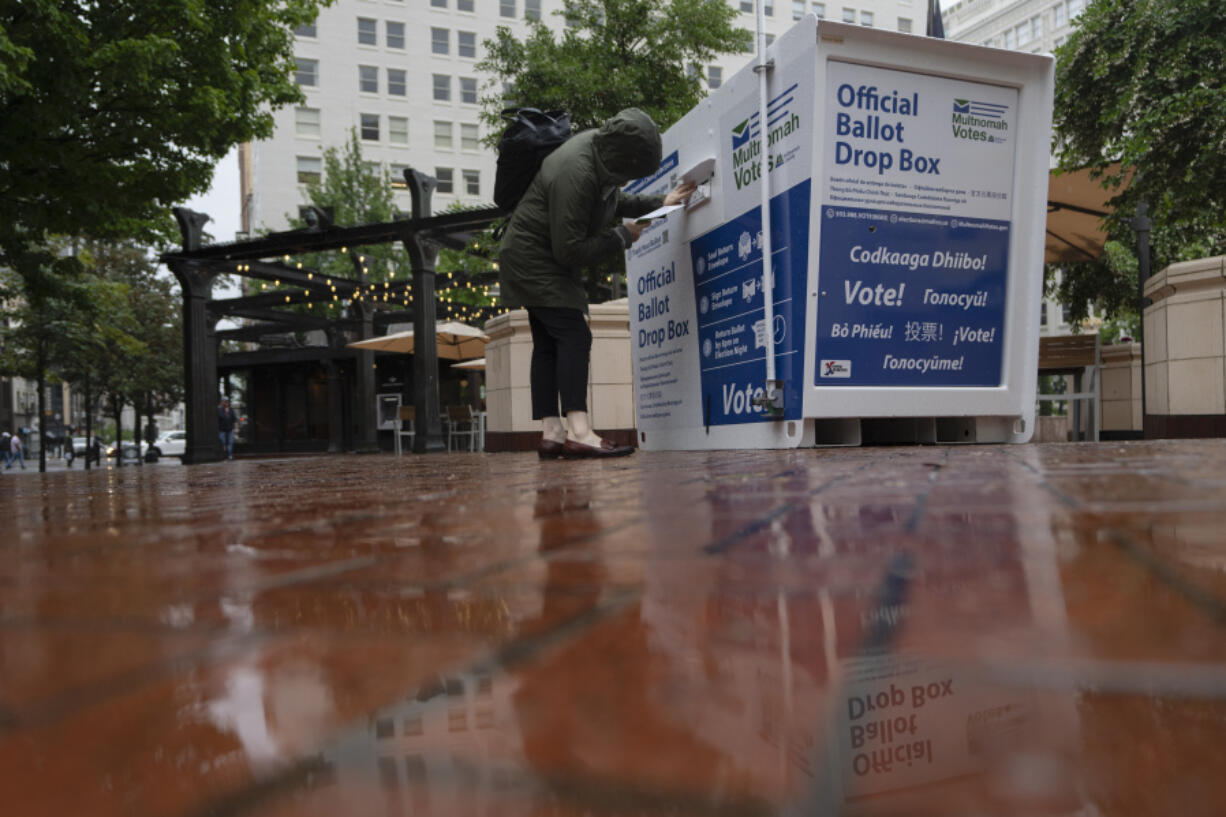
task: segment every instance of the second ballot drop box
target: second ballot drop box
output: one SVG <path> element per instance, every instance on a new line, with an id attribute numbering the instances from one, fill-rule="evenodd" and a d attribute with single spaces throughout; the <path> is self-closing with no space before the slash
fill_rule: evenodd
<path id="1" fill-rule="evenodd" d="M 1033 432 L 1054 67 L 1053 59 L 806 18 L 771 45 L 767 121 L 759 121 L 759 76 L 748 65 L 665 133 L 661 171 L 627 186 L 630 192 L 664 193 L 685 175 L 705 180 L 695 201 L 651 224 L 627 254 L 637 431 L 643 449 L 775 448 L 869 442 L 1026 442 Z M 769 155 L 772 293 L 763 284 L 761 150 Z M 776 379 L 783 382 L 782 418 L 769 416 L 761 405 L 768 344 L 774 344 Z M 767 296 L 775 307 L 771 326 L 764 320 Z"/>

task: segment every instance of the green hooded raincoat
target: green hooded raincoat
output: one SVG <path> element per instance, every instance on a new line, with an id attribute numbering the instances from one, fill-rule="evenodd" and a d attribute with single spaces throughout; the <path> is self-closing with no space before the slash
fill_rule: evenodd
<path id="1" fill-rule="evenodd" d="M 548 156 L 511 217 L 501 243 L 499 273 L 502 304 L 510 308 L 529 307 L 562 307 L 588 311 L 583 270 L 603 259 L 630 247 L 629 232 L 615 220 L 641 215 L 661 206 L 664 197 L 627 195 L 618 189 L 631 180 L 651 175 L 659 169 L 662 149 L 658 128 L 647 114 L 633 107 L 617 114 L 598 128 L 575 135 Z"/>

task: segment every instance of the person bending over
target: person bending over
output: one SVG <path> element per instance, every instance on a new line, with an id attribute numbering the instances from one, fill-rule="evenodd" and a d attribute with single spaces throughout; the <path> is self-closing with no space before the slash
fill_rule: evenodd
<path id="1" fill-rule="evenodd" d="M 588 310 L 583 270 L 630 247 L 640 237 L 645 225 L 617 222 L 621 218 L 633 218 L 662 206 L 686 202 L 694 189 L 693 183 L 681 183 L 665 196 L 628 195 L 619 189 L 629 181 L 654 174 L 660 166 L 662 146 L 659 130 L 648 114 L 631 107 L 610 118 L 599 128 L 578 133 L 548 156 L 509 220 L 501 245 L 499 269 L 501 299 L 508 308 L 526 307 L 533 341 L 530 375 L 533 418 L 543 424 L 538 453 L 542 459 L 622 456 L 633 453 L 633 446 L 618 447 L 598 436 L 591 427 L 586 400 L 592 334 L 584 317 Z"/>

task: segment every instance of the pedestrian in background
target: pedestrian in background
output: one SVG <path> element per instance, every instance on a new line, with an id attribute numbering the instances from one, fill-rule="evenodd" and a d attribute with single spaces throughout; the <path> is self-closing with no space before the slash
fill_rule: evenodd
<path id="1" fill-rule="evenodd" d="M 237 417 L 231 406 L 229 399 L 223 398 L 218 408 L 218 421 L 219 437 L 226 460 L 233 460 L 233 445 L 234 429 L 237 421 Z"/>
<path id="2" fill-rule="evenodd" d="M 13 462 L 18 462 L 22 470 L 25 470 L 24 450 L 22 441 L 19 434 L 15 434 L 10 437 L 9 444 L 9 455 L 6 464 L 6 471 L 12 467 Z"/>

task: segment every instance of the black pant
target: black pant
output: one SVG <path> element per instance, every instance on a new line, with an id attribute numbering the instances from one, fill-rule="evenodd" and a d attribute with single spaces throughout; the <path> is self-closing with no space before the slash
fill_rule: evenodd
<path id="1" fill-rule="evenodd" d="M 582 311 L 577 309 L 550 307 L 529 307 L 527 311 L 533 342 L 530 376 L 533 420 L 558 416 L 559 394 L 563 416 L 570 411 L 587 411 L 586 396 L 592 335 Z"/>

